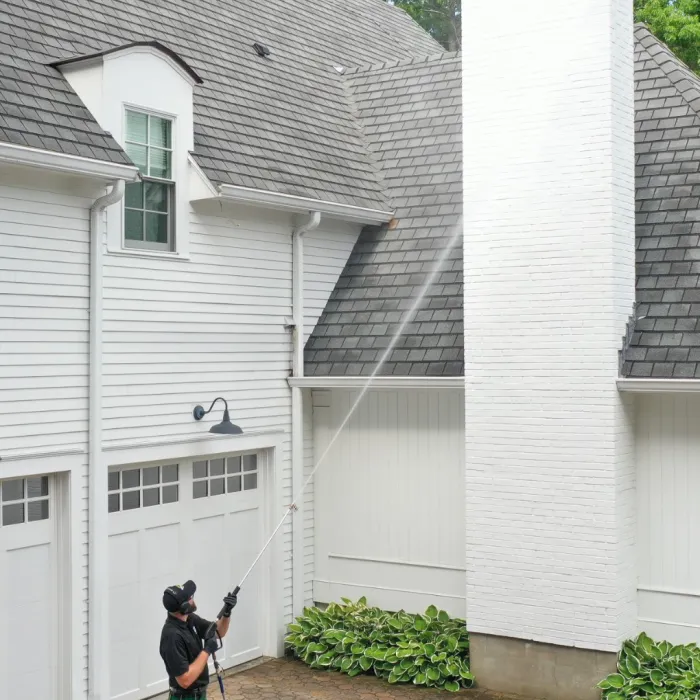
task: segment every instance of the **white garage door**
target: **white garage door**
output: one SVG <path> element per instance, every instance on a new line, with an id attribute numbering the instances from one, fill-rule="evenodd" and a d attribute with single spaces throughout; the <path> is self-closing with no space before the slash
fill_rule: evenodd
<path id="1" fill-rule="evenodd" d="M 247 454 L 207 460 L 123 468 L 109 471 L 110 546 L 110 601 L 111 697 L 129 700 L 149 697 L 167 689 L 167 678 L 159 652 L 160 633 L 166 616 L 161 600 L 164 587 L 193 579 L 198 587 L 196 598 L 199 614 L 211 620 L 220 611 L 223 597 L 243 576 L 262 545 L 262 524 L 257 454 Z M 222 651 L 216 656 L 225 668 L 259 657 L 261 653 L 260 573 L 257 569 L 247 582 L 232 616 L 231 628 Z"/>
<path id="2" fill-rule="evenodd" d="M 56 645 L 56 575 L 53 514 L 49 502 L 53 479 L 47 475 L 23 479 L 0 480 L 0 598 L 3 602 L 3 622 L 0 626 L 0 678 L 4 687 L 9 689 L 8 679 L 12 678 L 12 690 L 8 697 L 18 700 L 55 699 L 56 695 L 57 650 Z"/>

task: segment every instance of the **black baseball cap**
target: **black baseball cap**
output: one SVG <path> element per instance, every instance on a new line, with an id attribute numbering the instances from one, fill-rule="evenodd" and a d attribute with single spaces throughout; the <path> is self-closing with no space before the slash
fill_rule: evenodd
<path id="1" fill-rule="evenodd" d="M 181 586 L 177 585 L 171 586 L 166 589 L 163 594 L 163 605 L 168 612 L 178 612 L 182 604 L 194 596 L 196 589 L 196 584 L 191 580 L 189 580 Z"/>

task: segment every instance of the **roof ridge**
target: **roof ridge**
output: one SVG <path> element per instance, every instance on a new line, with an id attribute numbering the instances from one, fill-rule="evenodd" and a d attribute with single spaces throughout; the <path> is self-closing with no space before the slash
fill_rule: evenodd
<path id="1" fill-rule="evenodd" d="M 637 40 L 693 110 L 700 115 L 700 77 L 693 72 L 683 61 L 674 54 L 668 46 L 652 33 L 646 24 L 637 22 L 634 26 L 634 33 Z"/>
<path id="2" fill-rule="evenodd" d="M 376 64 L 365 64 L 347 68 L 343 75 L 345 76 L 360 73 L 371 72 L 385 70 L 417 64 L 451 60 L 459 56 L 462 52 L 458 51 L 446 51 L 436 54 L 423 55 L 404 59 L 398 59 Z"/>

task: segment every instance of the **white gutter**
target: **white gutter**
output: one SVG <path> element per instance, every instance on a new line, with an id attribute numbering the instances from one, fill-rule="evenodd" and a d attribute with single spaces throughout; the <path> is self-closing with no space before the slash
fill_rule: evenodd
<path id="1" fill-rule="evenodd" d="M 102 460 L 101 432 L 102 410 L 102 321 L 103 251 L 104 247 L 102 217 L 105 208 L 121 200 L 125 191 L 125 180 L 119 179 L 113 183 L 110 192 L 96 200 L 90 209 L 90 305 L 89 328 L 89 395 L 88 458 L 89 494 L 88 563 L 88 654 L 89 700 L 109 700 L 109 682 L 108 616 L 109 602 L 109 564 L 108 555 L 107 467 Z"/>
<path id="2" fill-rule="evenodd" d="M 131 165 L 119 164 L 77 156 L 60 153 L 6 143 L 0 143 L 0 164 L 36 167 L 55 172 L 102 178 L 109 180 L 120 179 L 133 182 L 138 176 L 138 169 Z"/>
<path id="3" fill-rule="evenodd" d="M 639 379 L 621 378 L 617 380 L 617 386 L 620 391 L 632 393 L 700 393 L 700 379 Z"/>
<path id="4" fill-rule="evenodd" d="M 321 213 L 313 210 L 304 222 L 295 227 L 292 234 L 293 276 L 293 343 L 292 372 L 295 377 L 303 377 L 304 357 L 304 301 L 303 238 L 304 234 L 317 228 L 321 220 Z M 294 514 L 292 526 L 292 597 L 294 618 L 301 615 L 304 607 L 304 513 L 300 503 L 296 505 L 298 509 Z M 303 449 L 304 434 L 303 429 L 303 393 L 301 388 L 291 387 L 292 411 L 292 485 L 293 499 L 302 488 L 304 478 Z"/>
<path id="5" fill-rule="evenodd" d="M 369 224 L 377 224 L 389 222 L 393 217 L 393 212 L 373 209 L 285 194 L 231 185 L 220 184 L 217 188 L 221 199 L 257 206 L 298 213 L 318 212 L 326 216 L 350 222 Z"/>
<path id="6" fill-rule="evenodd" d="M 463 376 L 450 377 L 406 376 L 379 376 L 372 379 L 371 389 L 459 389 L 464 390 L 465 381 Z M 309 389 L 313 388 L 324 389 L 362 389 L 367 383 L 370 377 L 358 376 L 312 376 L 310 377 L 292 377 L 288 379 L 289 386 Z"/>

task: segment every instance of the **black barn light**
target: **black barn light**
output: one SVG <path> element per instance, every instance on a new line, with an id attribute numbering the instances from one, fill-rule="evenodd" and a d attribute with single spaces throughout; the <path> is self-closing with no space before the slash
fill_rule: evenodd
<path id="1" fill-rule="evenodd" d="M 216 402 L 220 400 L 224 402 L 225 406 L 222 422 L 211 427 L 209 432 L 219 434 L 227 434 L 231 435 L 244 433 L 241 428 L 230 421 L 228 406 L 226 400 L 221 397 L 217 397 L 212 403 L 209 409 L 205 411 L 201 405 L 196 406 L 193 411 L 193 415 L 195 420 L 199 421 L 212 410 Z"/>

